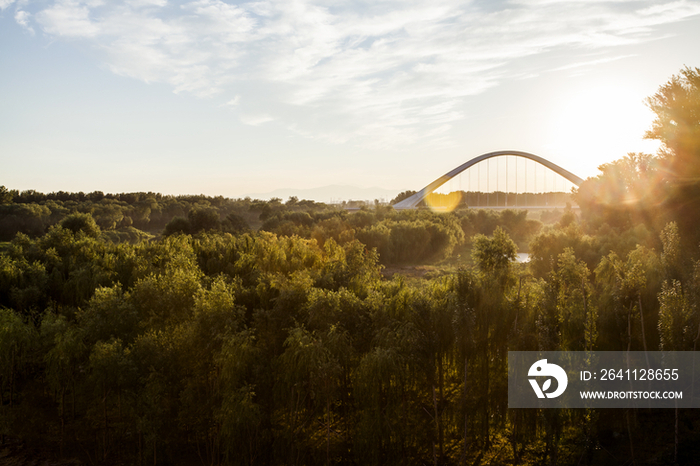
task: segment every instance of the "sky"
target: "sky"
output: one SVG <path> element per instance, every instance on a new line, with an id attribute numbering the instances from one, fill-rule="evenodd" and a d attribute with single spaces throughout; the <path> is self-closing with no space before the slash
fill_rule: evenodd
<path id="1" fill-rule="evenodd" d="M 584 178 L 598 174 L 597 167 L 633 152 L 655 152 L 659 144 L 642 138 L 654 118 L 644 101 L 685 66 L 700 67 L 700 1 L 410 0 L 393 1 L 291 0 L 278 1 L 164 0 L 0 0 L 0 185 L 19 190 L 106 192 L 152 191 L 167 194 L 202 194 L 236 197 L 283 188 L 306 189 L 330 185 L 417 190 L 473 157 L 496 150 L 519 150 L 539 155 Z"/>

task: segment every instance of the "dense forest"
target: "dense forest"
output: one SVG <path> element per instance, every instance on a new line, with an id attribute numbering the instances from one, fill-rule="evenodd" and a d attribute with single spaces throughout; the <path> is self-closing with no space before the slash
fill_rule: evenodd
<path id="1" fill-rule="evenodd" d="M 548 464 L 696 464 L 700 456 L 700 414 L 693 410 L 507 409 L 507 352 L 519 350 L 699 350 L 700 322 L 700 69 L 684 68 L 647 101 L 657 118 L 647 135 L 664 143 L 659 155 L 633 154 L 600 167 L 600 175 L 585 181 L 573 195 L 581 213 L 571 209 L 534 215 L 518 210 L 491 211 L 463 208 L 447 213 L 428 210 L 398 211 L 379 205 L 353 212 L 299 199 L 265 201 L 140 193 L 120 194 L 17 191 L 0 187 L 0 338 L 0 443 L 92 464 L 263 464 L 286 465 L 339 464 Z M 394 271 L 427 264 L 433 272 L 423 277 Z M 529 263 L 515 262 L 517 250 L 530 252 Z"/>

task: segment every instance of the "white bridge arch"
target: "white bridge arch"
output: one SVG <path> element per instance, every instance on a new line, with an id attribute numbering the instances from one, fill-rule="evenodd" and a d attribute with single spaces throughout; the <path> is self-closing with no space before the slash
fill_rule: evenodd
<path id="1" fill-rule="evenodd" d="M 583 180 L 567 170 L 543 158 L 533 154 L 521 151 L 506 150 L 487 153 L 476 157 L 457 167 L 431 183 L 415 194 L 393 205 L 393 208 L 398 210 L 405 209 L 413 209 L 430 194 L 451 179 L 471 167 L 482 161 L 495 157 L 511 155 L 528 159 L 538 163 L 543 166 L 553 171 L 577 186 L 581 184 Z"/>

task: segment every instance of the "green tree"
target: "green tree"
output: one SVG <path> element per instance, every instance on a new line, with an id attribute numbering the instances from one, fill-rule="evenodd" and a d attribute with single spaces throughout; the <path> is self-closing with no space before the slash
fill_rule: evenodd
<path id="1" fill-rule="evenodd" d="M 221 405 L 215 417 L 221 426 L 220 436 L 224 456 L 232 463 L 253 464 L 255 457 L 260 453 L 262 441 L 261 426 L 263 418 L 262 408 L 258 403 L 256 399 L 254 374 L 260 353 L 256 346 L 254 337 L 251 331 L 245 330 L 227 338 L 224 342 L 220 353 L 216 358 L 216 366 L 220 374 Z"/>
<path id="2" fill-rule="evenodd" d="M 218 211 L 212 208 L 194 208 L 188 214 L 188 218 L 190 225 L 191 233 L 195 234 L 202 231 L 219 230 L 221 226 L 220 217 Z"/>
<path id="3" fill-rule="evenodd" d="M 163 234 L 164 236 L 168 236 L 180 233 L 181 234 L 188 234 L 191 232 L 191 228 L 190 221 L 183 217 L 177 216 L 172 219 L 165 227 Z"/>
<path id="4" fill-rule="evenodd" d="M 132 303 L 125 297 L 119 284 L 109 288 L 105 287 L 99 287 L 95 291 L 87 306 L 77 312 L 78 322 L 85 332 L 88 340 L 93 344 L 99 341 L 109 341 L 113 339 L 119 339 L 128 343 L 132 342 L 137 335 L 139 323 L 138 316 Z"/>
<path id="5" fill-rule="evenodd" d="M 83 339 L 83 332 L 76 325 L 71 323 L 63 316 L 50 313 L 46 313 L 43 318 L 41 324 L 41 333 L 45 348 L 44 352 L 45 374 L 48 385 L 57 399 L 61 423 L 61 446 L 63 446 L 65 435 L 65 427 L 68 419 L 66 411 L 66 396 L 71 393 L 71 420 L 75 421 L 76 403 L 76 394 L 81 377 L 82 368 L 88 357 L 88 351 Z"/>
<path id="6" fill-rule="evenodd" d="M 681 280 L 684 273 L 684 258 L 679 229 L 676 222 L 669 222 L 663 229 L 660 234 L 660 238 L 662 243 L 663 249 L 661 256 L 661 264 L 663 268 L 664 277 L 668 280 Z"/>
<path id="7" fill-rule="evenodd" d="M 237 214 L 232 212 L 227 215 L 225 219 L 222 223 L 222 230 L 235 234 L 245 233 L 251 230 L 248 223 L 243 216 Z"/>
<path id="8" fill-rule="evenodd" d="M 333 326 L 324 335 L 318 335 L 310 332 L 303 327 L 297 326 L 289 331 L 289 335 L 285 341 L 285 350 L 280 359 L 285 396 L 288 407 L 284 423 L 287 430 L 284 434 L 290 444 L 289 458 L 298 455 L 320 453 L 307 443 L 315 434 L 316 429 L 314 420 L 318 418 L 324 427 L 326 464 L 330 464 L 330 449 L 332 440 L 333 423 L 332 402 L 336 394 L 341 367 L 332 350 L 333 344 L 337 339 L 343 339 L 344 333 Z M 304 434 L 300 439 L 298 434 Z"/>
<path id="9" fill-rule="evenodd" d="M 32 346 L 35 331 L 32 326 L 24 321 L 19 314 L 9 309 L 0 307 L 0 372 L 2 379 L 0 383 L 0 407 L 4 404 L 4 397 L 3 393 L 7 388 L 9 399 L 9 406 L 12 407 L 15 401 L 15 388 L 18 376 L 22 368 L 26 362 L 27 354 Z"/>
<path id="10" fill-rule="evenodd" d="M 491 239 L 483 235 L 477 235 L 472 239 L 473 243 L 472 257 L 481 273 L 490 274 L 503 275 L 510 267 L 511 263 L 515 260 L 517 252 L 517 247 L 505 231 L 499 225 L 494 232 Z"/>
<path id="11" fill-rule="evenodd" d="M 96 237 L 100 234 L 100 229 L 91 215 L 86 213 L 75 213 L 69 215 L 62 220 L 60 224 L 62 227 L 69 230 L 75 234 L 81 232 L 86 235 L 92 237 Z"/>
<path id="12" fill-rule="evenodd" d="M 123 435 L 123 431 L 130 429 L 129 423 L 125 423 L 121 420 L 123 391 L 131 385 L 135 376 L 135 371 L 129 356 L 129 350 L 124 348 L 121 340 L 117 339 L 106 342 L 100 341 L 93 346 L 89 359 L 90 381 L 95 398 L 102 402 L 99 410 L 95 409 L 91 410 L 94 423 L 100 426 L 102 445 L 102 460 L 106 461 L 112 443 L 111 439 L 116 437 L 117 441 L 115 447 L 118 452 L 120 445 L 118 441 Z M 116 430 L 112 425 L 115 416 L 119 422 Z M 119 431 L 110 436 L 110 432 L 115 430 Z"/>
<path id="13" fill-rule="evenodd" d="M 482 448 L 487 451 L 492 445 L 492 428 L 495 423 L 500 422 L 502 412 L 494 408 L 493 393 L 501 382 L 505 362 L 503 356 L 507 347 L 508 335 L 514 312 L 509 292 L 514 281 L 513 268 L 517 247 L 502 227 L 497 227 L 492 238 L 477 234 L 473 239 L 472 257 L 479 272 L 478 279 L 479 292 L 477 301 L 472 303 L 474 310 L 474 337 L 477 350 L 475 361 L 475 380 L 478 380 L 477 388 L 480 398 L 478 408 Z"/>
<path id="14" fill-rule="evenodd" d="M 393 199 L 388 204 L 393 205 L 417 193 L 415 192 L 417 191 L 408 190 L 400 193 Z"/>
<path id="15" fill-rule="evenodd" d="M 14 197 L 13 192 L 9 190 L 3 185 L 4 186 L 0 186 L 0 205 L 5 204 L 10 204 L 12 201 Z"/>
<path id="16" fill-rule="evenodd" d="M 663 251 L 661 255 L 661 262 L 664 279 L 661 290 L 658 296 L 660 305 L 658 324 L 661 348 L 665 350 L 681 350 L 688 346 L 687 342 L 693 337 L 693 330 L 688 325 L 691 318 L 691 304 L 688 299 L 690 284 L 685 276 L 683 260 L 684 260 L 678 228 L 675 222 L 670 222 L 663 230 L 660 235 L 663 247 Z"/>
<path id="17" fill-rule="evenodd" d="M 562 335 L 561 350 L 578 350 L 593 351 L 597 336 L 597 312 L 591 301 L 591 285 L 588 278 L 590 272 L 584 261 L 577 260 L 572 248 L 568 248 L 558 257 L 558 268 L 553 274 L 552 281 L 558 289 L 557 298 L 557 308 L 559 319 L 559 325 Z"/>

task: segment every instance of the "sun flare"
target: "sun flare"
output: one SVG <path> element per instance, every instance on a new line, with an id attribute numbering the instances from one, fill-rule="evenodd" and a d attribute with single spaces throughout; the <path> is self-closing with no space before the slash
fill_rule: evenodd
<path id="1" fill-rule="evenodd" d="M 559 153 L 566 154 L 566 158 L 572 162 L 571 170 L 576 171 L 576 165 L 590 164 L 590 159 L 596 159 L 603 163 L 621 158 L 629 152 L 655 152 L 658 146 L 656 142 L 643 139 L 643 134 L 651 125 L 653 114 L 644 104 L 644 94 L 635 92 L 622 86 L 605 85 L 588 88 L 572 96 L 563 106 L 561 111 L 554 116 L 550 144 Z"/>

